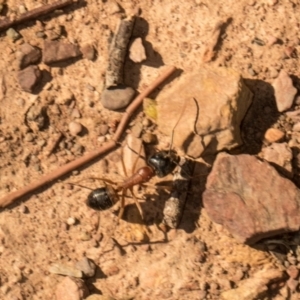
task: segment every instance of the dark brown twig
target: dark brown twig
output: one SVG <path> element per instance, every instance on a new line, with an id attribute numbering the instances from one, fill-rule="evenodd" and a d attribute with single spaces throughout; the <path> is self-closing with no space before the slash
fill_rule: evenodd
<path id="1" fill-rule="evenodd" d="M 22 14 L 17 18 L 16 19 L 12 19 L 6 18 L 0 21 L 0 31 L 4 30 L 12 26 L 25 22 L 29 20 L 35 19 L 41 16 L 49 13 L 57 9 L 59 9 L 71 4 L 75 2 L 74 0 L 61 0 L 50 4 L 44 5 L 35 9 L 29 11 Z"/>
<path id="2" fill-rule="evenodd" d="M 176 69 L 175 67 L 170 67 L 162 74 L 149 86 L 140 94 L 138 95 L 126 110 L 120 123 L 112 140 L 106 143 L 101 147 L 93 151 L 78 159 L 60 167 L 45 175 L 35 182 L 28 185 L 3 197 L 0 201 L 0 207 L 4 207 L 10 204 L 21 197 L 26 195 L 31 192 L 33 192 L 37 189 L 43 186 L 84 165 L 107 152 L 118 146 L 118 142 L 122 135 L 130 118 L 135 111 L 140 105 L 145 97 L 147 97 L 152 91 L 169 77 Z"/>

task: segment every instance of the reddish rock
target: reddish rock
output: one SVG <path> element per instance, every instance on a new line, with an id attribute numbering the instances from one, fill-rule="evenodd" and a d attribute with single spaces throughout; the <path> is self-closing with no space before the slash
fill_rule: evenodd
<path id="1" fill-rule="evenodd" d="M 281 130 L 274 128 L 269 128 L 265 133 L 264 137 L 267 142 L 272 143 L 281 141 L 284 138 L 285 134 Z"/>
<path id="2" fill-rule="evenodd" d="M 41 72 L 37 66 L 35 66 L 31 65 L 23 70 L 19 71 L 17 77 L 18 75 L 18 80 L 19 84 L 24 91 L 29 92 L 31 93 L 38 82 L 41 78 Z"/>
<path id="3" fill-rule="evenodd" d="M 293 85 L 292 80 L 289 76 L 286 71 L 282 70 L 281 70 L 278 77 L 274 80 L 273 84 L 272 84 L 274 89 L 277 108 L 279 112 L 282 112 L 289 109 L 292 106 L 297 90 Z"/>
<path id="4" fill-rule="evenodd" d="M 290 265 L 287 269 L 286 271 L 290 278 L 294 279 L 298 279 L 297 278 L 299 274 L 299 269 L 294 265 Z"/>
<path id="5" fill-rule="evenodd" d="M 37 63 L 41 58 L 41 51 L 39 48 L 31 46 L 30 44 L 26 43 L 25 43 L 20 46 L 20 54 L 19 58 L 20 62 L 20 69 L 23 69 L 29 65 Z"/>
<path id="6" fill-rule="evenodd" d="M 58 285 L 55 292 L 56 298 L 56 300 L 81 300 L 86 298 L 89 294 L 89 292 L 83 280 L 70 277 L 65 277 Z"/>
<path id="7" fill-rule="evenodd" d="M 60 41 L 44 41 L 43 61 L 45 64 L 49 64 L 77 57 L 83 54 L 80 51 L 78 46 L 73 44 Z"/>
<path id="8" fill-rule="evenodd" d="M 263 238 L 269 237 L 286 232 L 299 230 L 300 226 L 300 216 L 299 212 L 300 202 L 300 192 L 292 182 L 280 176 L 272 166 L 266 162 L 263 162 L 250 155 L 241 155 L 235 156 L 224 153 L 220 153 L 217 157 L 212 170 L 207 180 L 206 189 L 203 195 L 203 202 L 209 216 L 213 221 L 224 226 L 236 239 L 243 243 L 252 244 Z"/>

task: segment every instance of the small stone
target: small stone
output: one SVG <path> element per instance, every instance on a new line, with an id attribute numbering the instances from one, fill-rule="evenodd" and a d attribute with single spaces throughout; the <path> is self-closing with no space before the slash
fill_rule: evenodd
<path id="1" fill-rule="evenodd" d="M 140 63 L 145 60 L 147 59 L 145 49 L 143 45 L 142 40 L 141 38 L 136 38 L 132 43 L 129 49 L 129 57 L 132 61 L 136 63 Z"/>
<path id="2" fill-rule="evenodd" d="M 285 134 L 285 133 L 278 129 L 274 128 L 269 128 L 265 133 L 264 137 L 267 142 L 272 143 L 281 141 L 284 138 Z"/>
<path id="3" fill-rule="evenodd" d="M 21 37 L 21 35 L 16 31 L 12 28 L 10 28 L 6 31 L 6 35 L 11 39 L 14 41 L 15 41 Z"/>
<path id="4" fill-rule="evenodd" d="M 133 88 L 129 87 L 117 86 L 119 87 L 115 87 L 107 89 L 106 89 L 102 92 L 101 101 L 104 107 L 111 110 L 118 110 L 124 108 L 130 103 L 134 96 L 136 92 Z"/>
<path id="5" fill-rule="evenodd" d="M 79 238 L 79 239 L 83 241 L 87 241 L 91 240 L 91 236 L 88 232 L 84 231 L 85 232 L 81 232 Z"/>
<path id="6" fill-rule="evenodd" d="M 105 136 L 108 132 L 109 127 L 108 126 L 107 124 L 102 124 L 100 125 L 99 126 L 99 134 L 103 136 Z"/>
<path id="7" fill-rule="evenodd" d="M 27 206 L 23 204 L 20 206 L 20 212 L 24 214 L 30 213 L 29 212 L 29 210 Z"/>
<path id="8" fill-rule="evenodd" d="M 83 126 L 78 122 L 74 121 L 69 123 L 69 130 L 71 135 L 74 136 L 78 135 L 82 132 L 83 128 Z"/>
<path id="9" fill-rule="evenodd" d="M 292 279 L 294 278 L 289 278 L 286 283 L 287 283 L 287 285 L 293 294 L 297 289 L 299 284 L 298 280 Z"/>
<path id="10" fill-rule="evenodd" d="M 58 25 L 53 28 L 45 31 L 46 36 L 47 34 L 48 39 L 54 41 L 52 40 L 56 40 L 59 39 L 62 33 L 62 28 L 63 30 L 62 26 Z"/>
<path id="11" fill-rule="evenodd" d="M 96 53 L 95 48 L 90 44 L 86 44 L 88 45 L 84 45 L 81 49 L 81 53 L 82 51 L 83 58 L 93 61 L 95 59 Z"/>
<path id="12" fill-rule="evenodd" d="M 270 47 L 278 42 L 278 38 L 275 37 L 271 35 L 270 35 L 268 36 L 267 37 L 267 46 L 268 46 Z"/>
<path id="13" fill-rule="evenodd" d="M 58 104 L 62 104 L 67 105 L 71 103 L 71 102 L 74 98 L 74 94 L 68 89 L 64 89 L 55 100 L 56 103 Z"/>
<path id="14" fill-rule="evenodd" d="M 291 149 L 289 148 L 287 143 L 273 143 L 267 147 L 263 148 L 262 152 L 262 157 L 269 162 L 273 163 L 280 167 L 287 172 L 284 172 L 288 175 L 292 175 L 292 166 L 291 162 L 293 157 Z"/>
<path id="15" fill-rule="evenodd" d="M 41 56 L 41 52 L 39 48 L 34 47 L 27 43 L 25 43 L 20 46 L 20 50 L 21 54 L 19 58 L 20 62 L 20 68 L 22 69 L 32 64 L 38 63 L 37 62 L 40 60 Z"/>
<path id="16" fill-rule="evenodd" d="M 77 57 L 81 55 L 81 53 L 78 46 L 73 44 L 60 41 L 44 41 L 43 61 L 45 64 L 49 64 Z"/>
<path id="17" fill-rule="evenodd" d="M 82 117 L 81 116 L 79 110 L 76 108 L 74 108 L 71 113 L 71 117 L 75 119 L 78 118 Z"/>
<path id="18" fill-rule="evenodd" d="M 71 226 L 75 224 L 76 223 L 76 219 L 73 217 L 69 217 L 67 220 L 67 224 Z"/>
<path id="19" fill-rule="evenodd" d="M 117 2 L 113 1 L 109 1 L 109 5 L 108 10 L 110 12 L 108 13 L 112 15 L 113 14 L 119 13 L 121 11 L 121 7 L 120 6 Z"/>
<path id="20" fill-rule="evenodd" d="M 95 274 L 96 269 L 96 265 L 92 261 L 85 257 L 84 258 L 77 262 L 76 264 L 76 268 L 82 271 L 85 277 L 93 277 Z"/>
<path id="21" fill-rule="evenodd" d="M 289 76 L 286 71 L 282 69 L 279 74 L 279 75 L 274 81 L 272 85 L 274 89 L 275 93 L 275 97 L 277 108 L 279 112 L 282 112 L 289 109 L 292 105 L 296 94 L 297 94 L 297 90 L 293 85 L 292 79 Z"/>
<path id="22" fill-rule="evenodd" d="M 27 133 L 24 138 L 24 141 L 27 142 L 32 142 L 34 139 L 34 135 L 31 133 Z"/>
<path id="23" fill-rule="evenodd" d="M 32 92 L 34 88 L 38 83 L 42 76 L 42 74 L 40 70 L 37 66 L 31 65 L 29 66 L 23 70 L 19 71 L 17 77 L 18 75 L 18 80 L 19 84 L 23 90 L 27 92 L 32 93 Z"/>
<path id="24" fill-rule="evenodd" d="M 142 140 L 147 144 L 155 144 L 157 142 L 157 138 L 156 135 L 153 134 L 149 132 L 147 132 L 142 135 Z"/>
<path id="25" fill-rule="evenodd" d="M 89 292 L 83 280 L 78 279 L 74 278 L 66 277 L 57 285 L 55 292 L 56 300 L 78 300 L 87 299 Z"/>
<path id="26" fill-rule="evenodd" d="M 290 277 L 290 278 L 294 279 L 298 279 L 297 278 L 299 274 L 299 269 L 294 265 L 290 265 L 287 269 L 286 271 L 287 273 Z"/>
<path id="27" fill-rule="evenodd" d="M 37 31 L 35 34 L 37 38 L 45 38 L 46 36 L 45 32 L 43 31 Z"/>
<path id="28" fill-rule="evenodd" d="M 19 8 L 19 12 L 22 14 L 27 12 L 27 10 L 25 6 L 24 5 L 20 5 Z"/>
<path id="29" fill-rule="evenodd" d="M 82 271 L 79 270 L 70 266 L 68 266 L 58 263 L 54 264 L 52 264 L 49 269 L 49 272 L 54 274 L 58 274 L 68 276 L 79 278 L 82 278 Z"/>

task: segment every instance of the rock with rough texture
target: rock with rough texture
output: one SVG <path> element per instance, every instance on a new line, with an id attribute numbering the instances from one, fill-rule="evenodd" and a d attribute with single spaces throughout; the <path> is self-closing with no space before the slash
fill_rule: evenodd
<path id="1" fill-rule="evenodd" d="M 133 88 L 129 87 L 121 86 L 123 87 L 118 87 L 106 89 L 102 92 L 101 101 L 103 106 L 108 109 L 113 110 L 118 110 L 124 108 L 130 103 L 133 98 L 135 94 L 135 90 Z"/>
<path id="2" fill-rule="evenodd" d="M 88 44 L 84 45 L 81 49 L 81 53 L 82 51 L 83 58 L 90 60 L 94 61 L 93 60 L 95 59 L 96 53 L 95 49 L 92 44 Z"/>
<path id="3" fill-rule="evenodd" d="M 161 92 L 157 98 L 157 112 L 158 116 L 157 121 L 159 128 L 164 134 L 171 136 L 173 130 L 177 122 L 173 141 L 175 146 L 179 147 L 189 155 L 196 158 L 200 156 L 204 151 L 208 154 L 212 154 L 225 149 L 231 149 L 242 144 L 240 133 L 240 124 L 252 100 L 252 94 L 243 81 L 240 75 L 236 71 L 225 68 L 219 68 L 213 69 L 206 67 L 201 67 L 200 71 L 183 75 L 172 87 Z"/>
<path id="4" fill-rule="evenodd" d="M 84 258 L 77 262 L 76 264 L 76 268 L 80 270 L 81 270 L 85 277 L 93 277 L 95 275 L 96 265 L 90 260 L 86 257 L 84 257 Z"/>
<path id="5" fill-rule="evenodd" d="M 221 293 L 221 299 L 226 300 L 251 300 L 256 299 L 264 294 L 268 289 L 268 283 L 278 280 L 283 279 L 284 275 L 282 271 L 275 269 L 264 269 L 255 273 L 251 278 L 243 280 L 238 284 L 238 288 L 232 289 Z"/>
<path id="6" fill-rule="evenodd" d="M 290 176 L 292 175 L 292 166 L 291 162 L 293 157 L 291 149 L 288 147 L 287 143 L 274 143 L 269 146 L 264 148 L 263 149 L 260 156 L 269 162 L 274 164 L 280 167 L 286 171 L 285 173 Z"/>
<path id="7" fill-rule="evenodd" d="M 145 60 L 147 59 L 145 49 L 143 45 L 142 40 L 141 38 L 136 38 L 132 43 L 129 49 L 129 57 L 132 61 L 136 63 L 140 63 Z"/>
<path id="8" fill-rule="evenodd" d="M 44 44 L 43 57 L 43 61 L 45 64 L 49 64 L 77 57 L 81 55 L 81 53 L 78 46 L 73 44 L 60 41 L 45 41 Z"/>
<path id="9" fill-rule="evenodd" d="M 282 112 L 289 109 L 292 105 L 296 94 L 297 94 L 297 90 L 293 85 L 292 80 L 289 76 L 285 70 L 281 70 L 278 77 L 275 79 L 272 85 L 274 89 L 277 108 L 279 112 Z"/>
<path id="10" fill-rule="evenodd" d="M 30 44 L 26 43 L 25 43 L 20 46 L 20 51 L 18 59 L 19 59 L 19 65 L 20 69 L 23 69 L 29 65 L 37 63 L 41 58 L 41 51 L 39 48 L 31 46 Z"/>
<path id="11" fill-rule="evenodd" d="M 264 137 L 267 142 L 272 143 L 281 141 L 284 137 L 285 136 L 284 132 L 276 128 L 269 128 L 265 133 Z"/>
<path id="12" fill-rule="evenodd" d="M 18 72 L 18 81 L 21 88 L 25 91 L 31 93 L 34 89 L 34 88 L 38 83 L 42 76 L 40 69 L 36 66 L 32 65 Z"/>
<path id="13" fill-rule="evenodd" d="M 75 277 L 78 278 L 82 278 L 82 271 L 77 269 L 70 266 L 65 265 L 58 263 L 54 264 L 52 264 L 49 269 L 49 272 L 54 274 L 58 274 L 62 275 Z"/>
<path id="14" fill-rule="evenodd" d="M 57 300 L 81 300 L 86 299 L 87 296 L 88 298 L 89 293 L 88 289 L 85 284 L 83 280 L 78 279 L 74 278 L 66 277 L 57 285 L 55 293 L 56 299 Z"/>
<path id="15" fill-rule="evenodd" d="M 240 242 L 249 244 L 253 244 L 261 239 L 292 231 L 297 231 L 300 227 L 300 216 L 299 212 L 300 202 L 300 190 L 290 181 L 280 176 L 275 169 L 269 163 L 260 161 L 253 156 L 247 155 L 230 155 L 226 153 L 220 153 L 217 157 L 206 183 L 206 189 L 203 195 L 203 203 L 209 217 L 215 222 L 222 225 Z"/>

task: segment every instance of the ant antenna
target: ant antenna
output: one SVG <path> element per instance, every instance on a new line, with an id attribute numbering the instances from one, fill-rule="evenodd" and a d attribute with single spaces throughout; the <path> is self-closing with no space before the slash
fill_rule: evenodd
<path id="1" fill-rule="evenodd" d="M 94 190 L 92 189 L 87 187 L 79 184 L 74 183 L 70 183 L 70 182 L 68 183 L 74 186 L 77 186 L 83 188 L 91 190 Z"/>

